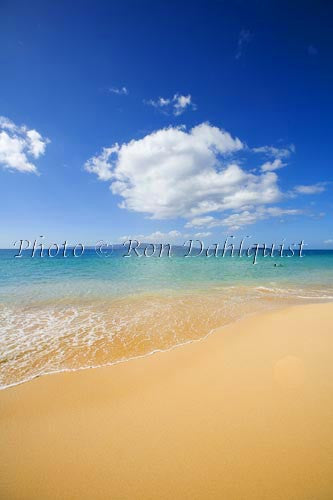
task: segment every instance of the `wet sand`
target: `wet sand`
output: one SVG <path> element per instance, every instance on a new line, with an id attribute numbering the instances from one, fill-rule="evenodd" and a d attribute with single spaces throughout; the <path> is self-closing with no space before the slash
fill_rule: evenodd
<path id="1" fill-rule="evenodd" d="M 110 367 L 46 376 L 0 392 L 0 499 L 129 499 L 324 500 L 333 498 L 333 303 L 292 307 L 281 311 L 252 316 L 221 329 L 200 342 L 189 344 L 165 353 L 161 353 Z"/>

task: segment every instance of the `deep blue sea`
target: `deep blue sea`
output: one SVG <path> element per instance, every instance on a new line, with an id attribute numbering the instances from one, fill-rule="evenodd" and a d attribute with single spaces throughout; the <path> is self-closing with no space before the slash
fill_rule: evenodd
<path id="1" fill-rule="evenodd" d="M 110 364 L 170 348 L 182 343 L 202 338 L 213 330 L 249 314 L 292 304 L 333 300 L 333 251 L 321 250 L 303 250 L 303 256 L 283 257 L 258 257 L 257 265 L 253 265 L 253 257 L 222 255 L 207 257 L 184 257 L 184 248 L 174 247 L 170 257 L 124 257 L 126 250 L 117 248 L 103 256 L 96 253 L 95 249 L 86 249 L 82 256 L 75 258 L 69 248 L 67 257 L 31 256 L 31 252 L 26 252 L 22 258 L 14 258 L 18 250 L 0 250 L 0 386 L 5 387 L 46 373 Z"/>

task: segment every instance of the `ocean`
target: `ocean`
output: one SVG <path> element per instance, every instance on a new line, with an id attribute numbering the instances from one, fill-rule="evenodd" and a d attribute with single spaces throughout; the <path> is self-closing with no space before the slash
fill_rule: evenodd
<path id="1" fill-rule="evenodd" d="M 178 247 L 173 250 L 171 257 L 124 257 L 125 249 L 117 248 L 106 257 L 98 255 L 94 249 L 86 249 L 82 257 L 74 258 L 70 250 L 68 257 L 31 257 L 29 252 L 21 258 L 13 258 L 18 250 L 0 250 L 0 389 L 49 373 L 113 364 L 201 339 L 217 328 L 248 315 L 294 304 L 333 301 L 333 250 L 303 250 L 303 257 L 259 257 L 255 266 L 252 258 L 234 256 L 184 257 L 184 248 Z"/>

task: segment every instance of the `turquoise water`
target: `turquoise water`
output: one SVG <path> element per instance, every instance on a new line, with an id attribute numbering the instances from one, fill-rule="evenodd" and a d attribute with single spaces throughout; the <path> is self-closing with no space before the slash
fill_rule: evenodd
<path id="1" fill-rule="evenodd" d="M 106 258 L 98 255 L 90 248 L 81 257 L 31 258 L 28 253 L 22 258 L 14 258 L 16 251 L 0 249 L 0 386 L 5 387 L 47 373 L 63 370 L 110 364 L 163 349 L 203 337 L 212 330 L 250 313 L 295 303 L 333 300 L 333 251 L 304 251 L 304 257 L 261 257 L 255 266 L 251 257 L 184 257 L 184 249 L 174 249 L 172 257 L 135 257 L 125 258 L 123 249 L 116 250 Z"/>
<path id="2" fill-rule="evenodd" d="M 333 287 L 333 251 L 304 251 L 304 257 L 259 257 L 257 264 L 253 265 L 253 258 L 233 256 L 217 257 L 183 257 L 184 250 L 176 248 L 176 255 L 171 257 L 153 258 L 137 257 L 123 258 L 125 251 L 118 249 L 107 257 L 100 257 L 93 249 L 87 249 L 82 257 L 76 258 L 70 255 L 66 258 L 59 257 L 55 258 L 31 258 L 27 253 L 22 259 L 13 258 L 17 251 L 7 250 L 0 250 L 0 302 L 30 302 L 52 298 L 59 299 L 66 297 L 92 297 L 128 295 L 169 289 L 174 290 L 202 290 L 211 286 L 256 285 L 271 286 L 276 283 L 285 286 L 304 288 L 315 287 L 324 288 L 324 294 Z"/>

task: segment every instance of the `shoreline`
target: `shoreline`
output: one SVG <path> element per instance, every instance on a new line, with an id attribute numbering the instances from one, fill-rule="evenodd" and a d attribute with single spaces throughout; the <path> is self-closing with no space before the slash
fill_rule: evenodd
<path id="1" fill-rule="evenodd" d="M 254 316 L 260 316 L 272 313 L 273 312 L 286 309 L 285 306 L 280 305 L 266 311 L 259 311 L 248 313 L 238 318 L 231 320 L 230 322 L 212 329 L 202 337 L 190 339 L 165 349 L 156 349 L 148 353 L 114 361 L 100 365 L 94 365 L 77 368 L 66 368 L 40 374 L 37 374 L 21 381 L 4 386 L 0 386 L 0 395 L 2 391 L 9 390 L 18 386 L 32 382 L 37 379 L 44 377 L 84 371 L 88 370 L 104 368 L 111 368 L 120 364 L 142 359 L 158 354 L 161 354 L 171 352 L 176 349 L 195 343 L 200 343 L 212 335 L 222 332 L 226 328 L 232 325 L 245 320 Z M 291 307 L 299 307 L 299 305 L 294 305 Z"/>
<path id="2" fill-rule="evenodd" d="M 333 495 L 333 486 L 330 472 L 333 466 L 333 432 L 331 424 L 333 413 L 333 369 L 330 364 L 333 348 L 333 303 L 296 306 L 250 315 L 210 332 L 204 337 L 158 352 L 97 369 L 84 369 L 36 377 L 28 382 L 6 388 L 0 392 L 0 429 L 2 453 L 0 496 L 10 499 L 101 498 L 156 498 L 259 499 L 328 498 Z"/>
<path id="3" fill-rule="evenodd" d="M 13 388 L 33 381 L 41 377 L 88 370 L 111 367 L 124 363 L 148 357 L 161 353 L 167 353 L 181 347 L 194 343 L 201 342 L 211 335 L 221 331 L 225 328 L 254 316 L 262 316 L 291 307 L 301 307 L 305 305 L 328 304 L 333 304 L 332 297 L 302 297 L 298 296 L 297 299 L 308 300 L 312 302 L 294 302 L 288 306 L 284 303 L 277 302 L 266 309 L 259 309 L 252 312 L 245 312 L 239 317 L 230 319 L 227 323 L 214 327 L 201 337 L 195 337 L 184 340 L 165 348 L 156 348 L 143 354 L 139 354 L 122 359 L 118 359 L 103 363 L 89 366 L 61 368 L 35 374 L 21 380 L 4 385 L 0 385 L 0 393 Z M 259 289 L 263 288 L 268 290 L 268 287 L 256 287 Z"/>

